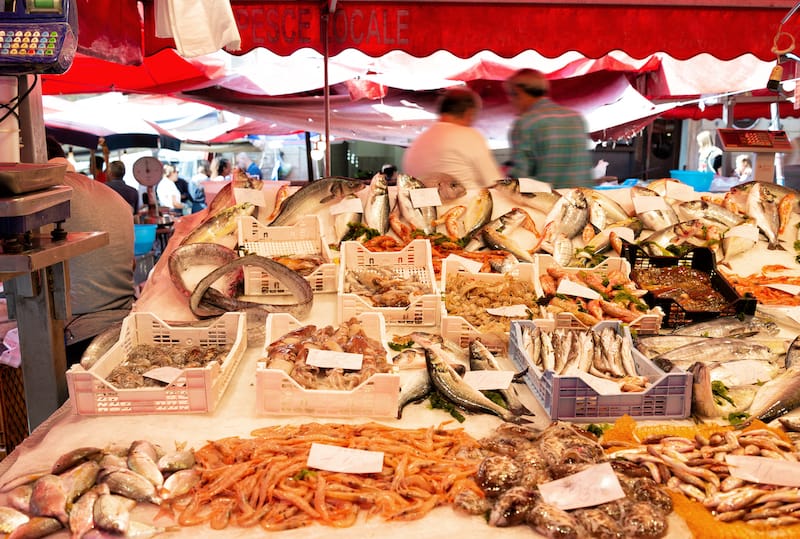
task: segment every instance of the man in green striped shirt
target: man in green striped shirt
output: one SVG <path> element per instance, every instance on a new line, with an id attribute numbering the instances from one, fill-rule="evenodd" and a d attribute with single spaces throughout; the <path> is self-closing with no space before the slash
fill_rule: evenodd
<path id="1" fill-rule="evenodd" d="M 585 122 L 580 113 L 556 103 L 549 98 L 549 82 L 541 71 L 530 69 L 521 69 L 506 80 L 506 88 L 513 107 L 518 115 L 511 127 L 510 138 L 512 166 L 508 173 L 512 177 L 526 177 L 549 183 L 553 189 L 592 185 L 592 168 Z"/>

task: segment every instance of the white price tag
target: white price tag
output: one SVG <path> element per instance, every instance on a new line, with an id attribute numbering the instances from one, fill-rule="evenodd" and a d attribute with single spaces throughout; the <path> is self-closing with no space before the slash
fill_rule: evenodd
<path id="1" fill-rule="evenodd" d="M 233 193 L 236 204 L 241 204 L 247 202 L 249 202 L 259 207 L 266 207 L 266 201 L 265 192 L 260 189 L 234 188 Z"/>
<path id="2" fill-rule="evenodd" d="M 669 181 L 665 185 L 665 196 L 676 200 L 685 201 L 697 200 L 698 196 L 693 187 L 681 182 Z"/>
<path id="3" fill-rule="evenodd" d="M 473 273 L 479 273 L 483 265 L 481 262 L 457 255 L 451 254 L 444 260 L 448 261 L 457 262 L 462 266 L 469 271 Z"/>
<path id="4" fill-rule="evenodd" d="M 771 288 L 776 289 L 788 293 L 792 295 L 796 295 L 800 294 L 800 285 L 796 285 L 777 283 L 766 285 Z"/>
<path id="5" fill-rule="evenodd" d="M 529 315 L 529 307 L 522 304 L 514 305 L 486 309 L 486 312 L 492 315 L 513 318 L 518 318 L 527 319 Z"/>
<path id="6" fill-rule="evenodd" d="M 635 211 L 638 214 L 644 213 L 648 211 L 667 210 L 668 206 L 665 200 L 660 196 L 633 196 L 632 200 Z"/>
<path id="7" fill-rule="evenodd" d="M 757 226 L 750 224 L 743 224 L 731 228 L 723 235 L 728 236 L 733 236 L 740 237 L 754 241 L 758 241 L 759 237 L 759 230 Z"/>
<path id="8" fill-rule="evenodd" d="M 185 386 L 185 380 L 179 380 L 184 374 L 183 369 L 166 366 L 152 369 L 144 373 L 143 376 L 168 384 L 172 384 L 173 383 L 178 386 Z"/>
<path id="9" fill-rule="evenodd" d="M 553 481 L 539 484 L 538 487 L 544 501 L 563 510 L 569 510 L 584 507 L 590 507 L 625 497 L 625 494 L 609 462 L 591 466 L 578 473 Z"/>
<path id="10" fill-rule="evenodd" d="M 463 378 L 466 383 L 477 390 L 484 390 L 507 389 L 510 385 L 515 374 L 513 371 L 476 370 L 478 371 L 468 371 L 464 374 Z"/>
<path id="11" fill-rule="evenodd" d="M 330 207 L 330 211 L 331 215 L 334 215 L 346 213 L 363 213 L 363 205 L 361 199 L 356 196 L 348 196 Z"/>
<path id="12" fill-rule="evenodd" d="M 307 364 L 322 368 L 341 368 L 347 370 L 360 370 L 363 362 L 363 355 L 359 354 L 336 351 L 315 349 L 309 349 L 306 361 Z"/>
<path id="13" fill-rule="evenodd" d="M 519 178 L 518 180 L 520 193 L 550 192 L 552 191 L 551 184 L 530 178 Z"/>
<path id="14" fill-rule="evenodd" d="M 413 207 L 417 208 L 435 206 L 441 206 L 442 204 L 437 188 L 419 188 L 415 189 L 411 189 L 409 192 L 410 199 Z"/>
<path id="15" fill-rule="evenodd" d="M 617 236 L 626 241 L 630 243 L 635 243 L 635 237 L 634 232 L 631 228 L 625 227 L 609 227 L 609 233 L 614 232 Z"/>
<path id="16" fill-rule="evenodd" d="M 742 455 L 736 455 L 726 454 L 726 462 L 729 467 L 729 471 L 732 476 L 757 483 L 794 487 L 800 487 L 800 462 L 781 460 L 766 457 Z"/>
<path id="17" fill-rule="evenodd" d="M 384 453 L 377 451 L 371 451 L 348 448 L 317 443 L 312 443 L 307 461 L 307 465 L 312 468 L 343 473 L 380 473 L 383 467 Z"/>
<path id="18" fill-rule="evenodd" d="M 599 293 L 587 287 L 574 282 L 566 278 L 562 278 L 559 283 L 556 293 L 590 299 L 600 299 L 601 297 Z"/>

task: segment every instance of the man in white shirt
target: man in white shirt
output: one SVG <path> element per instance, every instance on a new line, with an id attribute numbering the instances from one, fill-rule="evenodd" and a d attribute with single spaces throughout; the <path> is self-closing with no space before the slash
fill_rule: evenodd
<path id="1" fill-rule="evenodd" d="M 468 189 L 492 186 L 498 180 L 504 177 L 493 156 L 483 135 L 476 129 L 471 127 L 481 107 L 480 97 L 468 88 L 455 88 L 447 91 L 439 102 L 439 120 L 415 139 L 404 154 L 402 172 L 417 178 L 429 187 L 435 187 L 444 179 L 450 181 L 455 180 Z"/>

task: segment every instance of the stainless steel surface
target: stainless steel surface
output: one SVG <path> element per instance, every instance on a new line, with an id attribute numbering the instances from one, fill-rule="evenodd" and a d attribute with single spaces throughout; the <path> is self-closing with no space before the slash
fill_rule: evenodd
<path id="1" fill-rule="evenodd" d="M 29 193 L 6 197 L 0 197 L 0 217 L 14 217 L 33 214 L 63 202 L 71 200 L 73 188 L 63 185 L 59 185 L 38 191 Z"/>
<path id="2" fill-rule="evenodd" d="M 67 165 L 50 163 L 41 164 L 23 163 L 0 163 L 0 191 L 15 194 L 30 193 L 63 183 L 63 178 Z"/>

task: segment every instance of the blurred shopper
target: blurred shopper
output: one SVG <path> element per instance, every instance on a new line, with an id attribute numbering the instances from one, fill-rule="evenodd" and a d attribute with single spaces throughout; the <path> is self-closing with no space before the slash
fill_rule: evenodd
<path id="1" fill-rule="evenodd" d="M 278 150 L 275 157 L 275 161 L 270 178 L 273 181 L 277 181 L 288 180 L 293 168 L 292 165 L 285 160 L 285 154 L 282 150 Z"/>
<path id="2" fill-rule="evenodd" d="M 221 157 L 212 162 L 211 167 L 211 181 L 227 181 L 231 179 L 232 166 L 229 160 Z"/>
<path id="3" fill-rule="evenodd" d="M 723 151 L 715 145 L 712 134 L 709 130 L 705 130 L 698 133 L 696 138 L 698 145 L 698 150 L 699 154 L 698 161 L 698 170 L 703 172 L 712 171 L 716 175 L 721 175 L 723 156 Z"/>
<path id="4" fill-rule="evenodd" d="M 126 184 L 123 179 L 126 172 L 125 164 L 121 161 L 114 161 L 109 164 L 108 171 L 108 178 L 106 185 L 115 191 L 131 206 L 133 215 L 137 215 L 139 208 L 139 194 L 138 190 Z"/>
<path id="5" fill-rule="evenodd" d="M 517 114 L 510 131 L 511 157 L 513 164 L 508 174 L 513 177 L 526 177 L 549 183 L 554 188 L 567 188 L 593 185 L 591 160 L 588 145 L 589 141 L 585 121 L 580 113 L 556 103 L 549 98 L 550 84 L 542 72 L 531 69 L 521 69 L 506 80 L 506 87 L 511 103 Z"/>
<path id="6" fill-rule="evenodd" d="M 202 160 L 198 162 L 197 172 L 193 175 L 190 181 L 190 189 L 192 196 L 192 213 L 195 213 L 207 207 L 205 195 L 204 184 L 210 180 L 211 171 L 209 162 L 206 160 Z"/>
<path id="7" fill-rule="evenodd" d="M 252 161 L 248 154 L 244 152 L 240 152 L 236 157 L 237 167 L 251 177 L 261 179 L 263 177 L 261 169 L 256 163 Z"/>
<path id="8" fill-rule="evenodd" d="M 439 119 L 415 139 L 403 155 L 402 172 L 417 178 L 429 187 L 435 187 L 444 179 L 461 183 L 466 188 L 477 188 L 490 186 L 503 177 L 484 137 L 477 129 L 471 127 L 481 109 L 481 101 L 479 95 L 467 88 L 454 88 L 446 91 L 440 99 L 438 105 Z"/>
<path id="9" fill-rule="evenodd" d="M 181 202 L 181 193 L 176 184 L 178 177 L 178 173 L 174 166 L 167 164 L 163 168 L 163 177 L 156 187 L 156 194 L 159 206 L 173 210 L 182 211 L 185 204 Z"/>
<path id="10" fill-rule="evenodd" d="M 752 162 L 749 156 L 745 154 L 741 154 L 737 156 L 736 161 L 735 175 L 737 176 L 740 183 L 751 181 L 753 178 Z"/>
<path id="11" fill-rule="evenodd" d="M 71 316 L 65 327 L 65 339 L 68 366 L 77 362 L 93 338 L 124 318 L 130 311 L 134 301 L 134 236 L 133 217 L 127 202 L 108 186 L 75 172 L 68 169 L 64 177 L 64 183 L 73 189 L 70 205 L 70 216 L 64 224 L 64 229 L 69 232 L 106 231 L 109 237 L 109 244 L 69 260 Z M 51 162 L 67 162 L 62 146 L 53 137 L 47 137 L 47 154 Z"/>

